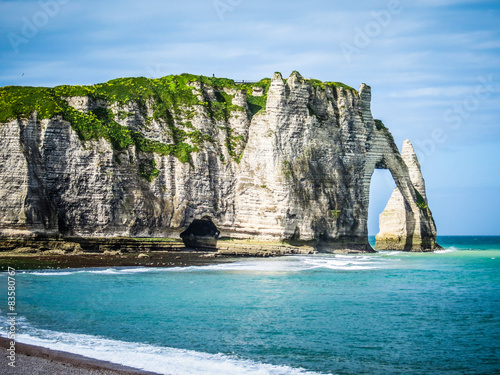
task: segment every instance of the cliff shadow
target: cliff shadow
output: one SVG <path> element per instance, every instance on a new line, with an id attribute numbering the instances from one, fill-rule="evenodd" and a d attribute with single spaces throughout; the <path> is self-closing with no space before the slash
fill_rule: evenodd
<path id="1" fill-rule="evenodd" d="M 57 232 L 58 228 L 56 213 L 53 205 L 48 196 L 44 182 L 44 176 L 46 172 L 40 151 L 40 123 L 35 112 L 31 119 L 28 120 L 25 125 L 20 121 L 20 143 L 23 147 L 23 153 L 26 159 L 28 169 L 27 178 L 27 184 L 28 190 L 24 204 L 24 210 L 28 225 L 36 231 L 45 234 L 52 234 Z"/>

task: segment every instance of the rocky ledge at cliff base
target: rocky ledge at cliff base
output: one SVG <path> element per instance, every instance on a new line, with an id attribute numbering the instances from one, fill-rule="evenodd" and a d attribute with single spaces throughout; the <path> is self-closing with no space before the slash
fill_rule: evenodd
<path id="1" fill-rule="evenodd" d="M 381 231 L 377 236 L 376 248 L 415 251 L 436 250 L 436 229 L 427 201 L 424 183 L 416 156 L 410 143 L 406 141 L 400 154 L 391 134 L 381 121 L 373 118 L 370 107 L 371 88 L 363 83 L 358 91 L 341 83 L 306 79 L 294 71 L 287 80 L 279 73 L 255 83 L 239 83 L 229 79 L 184 74 L 156 79 L 123 78 L 92 86 L 24 87 L 0 87 L 0 234 L 3 239 L 24 238 L 138 238 L 182 237 L 193 244 L 206 239 L 212 248 L 236 240 L 264 246 L 278 243 L 297 248 L 305 247 L 324 252 L 373 252 L 368 240 L 367 224 L 370 182 L 374 169 L 389 169 L 397 186 L 380 220 Z"/>

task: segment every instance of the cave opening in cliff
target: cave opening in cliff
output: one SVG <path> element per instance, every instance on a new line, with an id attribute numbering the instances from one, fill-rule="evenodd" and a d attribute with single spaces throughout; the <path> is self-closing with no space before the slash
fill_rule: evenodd
<path id="1" fill-rule="evenodd" d="M 368 220 L 368 232 L 369 236 L 375 236 L 379 231 L 379 216 L 384 210 L 392 193 L 396 187 L 395 182 L 389 170 L 385 169 L 375 169 L 371 179 L 369 197 Z"/>
<path id="2" fill-rule="evenodd" d="M 181 233 L 180 236 L 184 243 L 187 248 L 209 248 L 211 249 L 216 248 L 217 240 L 221 232 L 209 217 L 203 217 L 205 218 L 193 220 L 186 230 Z"/>

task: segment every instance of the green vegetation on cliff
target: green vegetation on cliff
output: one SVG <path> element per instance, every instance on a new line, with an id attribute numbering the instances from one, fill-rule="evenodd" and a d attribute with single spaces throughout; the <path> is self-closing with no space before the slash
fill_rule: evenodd
<path id="1" fill-rule="evenodd" d="M 241 159 L 246 139 L 231 129 L 228 121 L 230 117 L 244 116 L 249 120 L 255 115 L 266 108 L 267 93 L 271 83 L 271 78 L 265 78 L 258 82 L 238 83 L 231 79 L 182 74 L 153 79 L 143 77 L 133 78 L 121 78 L 98 84 L 86 86 L 58 86 L 53 88 L 8 86 L 0 88 L 0 123 L 15 119 L 27 119 L 36 112 L 37 120 L 48 119 L 58 116 L 69 122 L 79 137 L 84 142 L 103 138 L 110 142 L 114 150 L 122 151 L 134 145 L 137 152 L 176 156 L 181 162 L 191 162 L 191 154 L 200 150 L 203 143 L 213 141 L 212 136 L 195 129 L 191 121 L 197 116 L 208 117 L 220 128 L 225 130 L 225 144 L 229 154 L 237 163 Z M 165 143 L 148 139 L 143 135 L 142 128 L 147 129 L 154 120 L 166 125 L 169 142 Z M 158 175 L 157 170 L 150 156 L 147 162 L 139 165 L 141 176 L 150 181 Z M 355 90 L 348 86 L 334 82 L 323 82 L 316 80 L 306 80 L 315 87 L 342 87 L 347 90 Z M 68 103 L 75 97 L 88 98 L 88 104 L 81 103 L 87 108 L 80 111 Z M 129 119 L 142 118 L 144 123 L 140 128 L 125 126 L 120 124 Z M 246 98 L 246 107 L 232 103 L 237 95 L 239 99 Z"/>
<path id="2" fill-rule="evenodd" d="M 342 88 L 348 91 L 350 91 L 358 95 L 358 91 L 350 86 L 347 85 L 340 82 L 325 82 L 315 79 L 307 79 L 306 81 L 309 83 L 314 87 L 318 87 L 324 90 L 328 87 L 333 88 Z"/>
<path id="3" fill-rule="evenodd" d="M 182 74 L 168 76 L 156 79 L 148 79 L 143 77 L 114 79 L 105 83 L 88 86 L 59 86 L 51 88 L 7 86 L 0 89 L 0 123 L 14 119 L 28 118 L 36 111 L 38 120 L 53 118 L 58 115 L 70 123 L 82 141 L 104 138 L 110 142 L 115 150 L 122 151 L 134 144 L 138 151 L 146 153 L 157 153 L 161 155 L 173 155 L 183 162 L 190 162 L 192 152 L 199 151 L 200 144 L 213 139 L 207 134 L 203 134 L 192 126 L 191 122 L 186 120 L 204 112 L 215 121 L 227 122 L 228 118 L 236 112 L 241 112 L 246 116 L 246 108 L 232 104 L 233 96 L 226 91 L 240 91 L 246 96 L 250 117 L 265 107 L 266 96 L 253 97 L 253 87 L 261 87 L 266 93 L 270 83 L 269 79 L 250 84 L 238 84 L 229 79 Z M 128 108 L 131 106 L 142 114 L 148 125 L 152 120 L 163 121 L 170 131 L 172 143 L 163 143 L 147 139 L 140 133 L 116 122 L 136 115 L 128 110 L 121 110 L 115 113 L 110 109 L 111 105 Z M 92 104 L 89 111 L 80 111 L 69 105 L 67 100 L 72 97 L 88 97 Z M 243 141 L 240 136 L 234 137 L 229 128 L 226 142 L 230 155 L 238 160 L 242 157 L 234 152 L 235 143 Z M 205 87 L 212 89 L 215 94 L 215 100 L 207 99 Z M 146 116 L 150 109 L 154 110 L 152 116 Z"/>
<path id="4" fill-rule="evenodd" d="M 416 198 L 417 198 L 415 203 L 419 208 L 424 209 L 424 210 L 428 208 L 428 206 L 425 200 L 418 190 L 415 189 Z"/>
<path id="5" fill-rule="evenodd" d="M 377 130 L 382 130 L 386 129 L 386 128 L 382 121 L 377 119 L 374 120 L 375 124 Z"/>

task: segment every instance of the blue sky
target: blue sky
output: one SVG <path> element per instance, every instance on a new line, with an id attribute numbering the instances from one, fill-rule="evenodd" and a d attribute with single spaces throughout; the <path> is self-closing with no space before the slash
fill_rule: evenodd
<path id="1" fill-rule="evenodd" d="M 357 88 L 362 82 L 372 86 L 372 113 L 389 127 L 399 147 L 407 137 L 411 140 L 420 159 L 427 186 L 427 192 L 439 234 L 500 234 L 500 3 L 496 0 L 434 0 L 340 1 L 322 0 L 302 1 L 238 0 L 144 1 L 43 0 L 39 1 L 0 1 L 0 85 L 27 85 L 92 84 L 126 76 L 156 77 L 184 72 L 249 80 L 258 80 L 280 70 L 285 77 L 297 69 L 304 77 L 332 81 L 340 81 Z M 378 215 L 383 209 L 393 186 L 387 173 L 380 171 L 374 176 L 370 208 L 370 233 L 377 232 Z"/>

